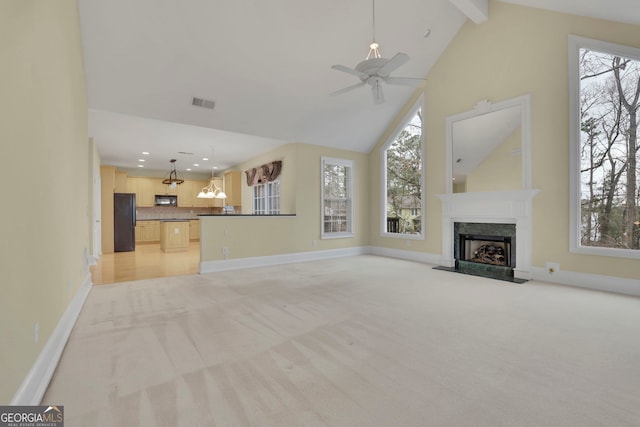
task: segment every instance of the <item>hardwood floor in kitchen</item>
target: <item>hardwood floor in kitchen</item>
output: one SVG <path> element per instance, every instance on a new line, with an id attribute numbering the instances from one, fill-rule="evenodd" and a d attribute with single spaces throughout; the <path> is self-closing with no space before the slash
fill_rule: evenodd
<path id="1" fill-rule="evenodd" d="M 159 243 L 149 243 L 137 244 L 134 252 L 120 252 L 109 254 L 103 254 L 97 264 L 90 267 L 93 284 L 98 285 L 146 279 L 162 277 L 197 274 L 199 270 L 200 252 L 200 245 L 198 241 L 190 241 L 188 251 L 181 252 L 165 253 L 161 251 Z"/>

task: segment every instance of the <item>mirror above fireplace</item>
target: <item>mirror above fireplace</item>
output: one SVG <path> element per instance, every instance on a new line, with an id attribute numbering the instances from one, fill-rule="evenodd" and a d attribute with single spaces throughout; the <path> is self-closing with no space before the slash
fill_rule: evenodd
<path id="1" fill-rule="evenodd" d="M 530 94 L 495 103 L 485 100 L 478 102 L 472 110 L 448 117 L 446 121 L 447 155 L 447 193 L 454 193 L 521 190 L 530 188 L 530 132 L 531 126 L 530 109 Z"/>

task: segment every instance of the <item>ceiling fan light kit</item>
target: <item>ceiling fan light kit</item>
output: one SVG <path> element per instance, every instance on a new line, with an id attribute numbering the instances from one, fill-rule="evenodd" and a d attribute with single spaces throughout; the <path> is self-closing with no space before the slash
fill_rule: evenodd
<path id="1" fill-rule="evenodd" d="M 365 60 L 359 63 L 353 68 L 342 65 L 332 65 L 333 69 L 354 75 L 362 81 L 329 94 L 332 96 L 339 95 L 368 84 L 372 89 L 373 100 L 376 105 L 384 102 L 384 96 L 382 87 L 382 83 L 397 85 L 402 85 L 415 87 L 420 85 L 424 79 L 401 77 L 391 77 L 390 74 L 405 63 L 410 59 L 407 54 L 400 52 L 395 55 L 390 59 L 383 58 L 380 53 L 379 46 L 375 39 L 375 0 L 372 0 L 373 6 L 373 35 L 372 42 L 369 46 L 369 52 Z"/>

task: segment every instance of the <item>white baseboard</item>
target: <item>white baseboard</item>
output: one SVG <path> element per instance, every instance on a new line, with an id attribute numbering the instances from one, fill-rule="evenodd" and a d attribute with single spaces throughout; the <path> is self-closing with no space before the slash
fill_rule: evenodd
<path id="1" fill-rule="evenodd" d="M 32 367 L 14 396 L 10 404 L 23 406 L 34 405 L 39 405 L 45 393 L 51 379 L 54 373 L 73 327 L 87 297 L 92 285 L 91 280 L 91 275 L 87 274 L 86 278 L 63 314 L 57 325 Z"/>
<path id="2" fill-rule="evenodd" d="M 437 265 L 441 265 L 441 255 L 422 252 L 404 250 L 380 247 L 374 247 L 369 247 L 369 254 L 393 258 L 396 258 L 423 263 Z"/>
<path id="3" fill-rule="evenodd" d="M 362 246 L 358 247 L 331 250 L 317 251 L 247 258 L 209 261 L 200 262 L 199 273 L 204 274 L 237 269 L 270 266 L 292 263 L 328 259 L 349 256 L 363 255 L 368 254 L 402 259 L 424 263 L 428 264 L 439 265 L 441 260 L 441 255 L 437 254 L 377 247 Z"/>
<path id="4" fill-rule="evenodd" d="M 208 261 L 200 262 L 199 271 L 202 274 L 247 268 L 262 267 L 301 262 L 321 260 L 349 256 L 361 255 L 369 253 L 368 247 L 353 247 L 351 248 L 295 253 L 267 256 L 222 260 Z"/>
<path id="5" fill-rule="evenodd" d="M 545 282 L 554 283 L 595 290 L 618 293 L 635 296 L 640 296 L 640 280 L 629 279 L 610 276 L 565 271 L 561 270 L 550 274 L 545 268 L 535 267 L 531 267 L 533 281 L 534 280 Z"/>

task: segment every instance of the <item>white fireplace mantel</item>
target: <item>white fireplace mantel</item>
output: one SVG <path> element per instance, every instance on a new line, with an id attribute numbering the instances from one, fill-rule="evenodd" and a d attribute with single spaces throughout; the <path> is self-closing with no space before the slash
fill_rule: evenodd
<path id="1" fill-rule="evenodd" d="M 454 246 L 454 222 L 499 223 L 511 223 L 516 225 L 516 266 L 514 270 L 514 277 L 526 280 L 531 279 L 532 237 L 532 201 L 540 190 L 534 189 L 527 190 L 460 193 L 443 194 L 437 195 L 442 201 L 443 205 L 442 216 L 442 254 L 441 265 L 448 267 L 455 267 Z"/>

